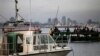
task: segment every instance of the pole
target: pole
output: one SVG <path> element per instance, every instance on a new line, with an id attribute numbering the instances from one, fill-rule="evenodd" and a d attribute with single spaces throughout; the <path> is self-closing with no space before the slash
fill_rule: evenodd
<path id="1" fill-rule="evenodd" d="M 59 6 L 59 4 L 57 10 L 56 14 L 56 18 L 58 18 Z"/>
<path id="2" fill-rule="evenodd" d="M 15 0 L 15 18 L 17 21 L 18 15 L 18 7 L 17 6 L 18 2 L 19 1 Z"/>

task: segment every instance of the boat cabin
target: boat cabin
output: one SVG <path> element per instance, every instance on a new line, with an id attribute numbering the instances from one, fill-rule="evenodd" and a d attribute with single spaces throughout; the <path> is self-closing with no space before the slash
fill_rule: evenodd
<path id="1" fill-rule="evenodd" d="M 9 28 L 5 27 L 3 30 L 4 34 L 2 45 L 2 50 L 1 51 L 3 55 L 7 55 L 8 56 L 8 55 L 12 56 L 15 55 L 20 56 L 18 55 L 22 56 L 31 55 L 35 55 L 33 56 L 37 55 L 41 56 L 42 54 L 42 56 L 46 55 L 46 53 L 51 56 L 52 53 L 52 56 L 56 55 L 54 54 L 57 53 L 57 55 L 55 56 L 61 55 L 59 56 L 64 56 L 71 51 L 71 48 L 66 46 L 67 47 L 63 47 L 59 46 L 58 45 L 53 38 L 49 33 L 40 33 L 42 32 L 38 29 L 23 27 L 25 28 L 21 27 L 23 28 L 20 27 L 20 28 L 15 27 L 17 28 L 11 28 L 13 27 Z"/>
<path id="2" fill-rule="evenodd" d="M 14 32 L 9 32 L 7 35 L 8 48 L 9 46 L 8 50 L 9 48 L 9 53 L 32 53 L 30 52 L 34 53 L 32 52 L 37 53 L 35 52 L 39 53 L 37 52 L 49 51 L 55 49 L 56 45 L 52 37 L 48 34 L 41 34 L 43 33 L 36 34 L 35 31 L 18 31 Z"/>

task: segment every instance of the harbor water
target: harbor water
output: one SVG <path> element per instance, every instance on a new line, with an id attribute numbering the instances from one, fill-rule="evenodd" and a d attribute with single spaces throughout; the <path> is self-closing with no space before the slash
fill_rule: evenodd
<path id="1" fill-rule="evenodd" d="M 70 43 L 70 45 L 69 46 L 73 48 L 73 52 L 72 50 L 68 55 L 69 56 L 100 56 L 100 42 L 83 42 L 85 43 L 81 42 L 77 42 L 79 43 Z"/>

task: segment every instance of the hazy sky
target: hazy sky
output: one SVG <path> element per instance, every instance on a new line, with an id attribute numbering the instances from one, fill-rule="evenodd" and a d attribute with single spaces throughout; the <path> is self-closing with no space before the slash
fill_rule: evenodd
<path id="1" fill-rule="evenodd" d="M 62 19 L 60 18 L 63 16 L 70 17 L 71 19 L 76 20 L 82 22 L 84 22 L 88 19 L 92 19 L 96 20 L 95 19 L 97 20 L 98 19 L 99 21 L 100 17 L 100 0 L 18 0 L 19 1 L 18 6 L 19 10 L 19 14 L 24 17 L 24 18 L 29 20 L 32 19 L 32 21 L 46 22 L 48 18 L 52 18 L 56 17 L 56 14 L 58 5 L 59 5 L 59 9 L 58 18 Z M 15 5 L 14 0 L 0 0 L 0 15 L 1 15 L 8 19 L 13 16 L 14 18 L 15 14 Z M 0 19 L 4 20 L 6 19 L 1 19 L 4 17 L 0 17 Z M 31 3 L 29 2 L 31 1 Z"/>

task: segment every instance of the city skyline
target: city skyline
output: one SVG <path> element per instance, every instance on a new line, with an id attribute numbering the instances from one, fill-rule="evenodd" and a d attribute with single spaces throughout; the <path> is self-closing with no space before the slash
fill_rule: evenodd
<path id="1" fill-rule="evenodd" d="M 99 4 L 100 6 L 100 1 L 98 0 L 83 0 L 85 1 L 81 0 L 75 0 L 77 1 L 71 0 L 31 0 L 31 7 L 30 9 L 30 4 L 29 0 L 17 0 L 20 2 L 18 3 L 19 13 L 20 15 L 27 20 L 31 21 L 29 20 L 32 19 L 32 21 L 37 21 L 42 22 L 42 23 L 47 21 L 49 19 L 47 18 L 52 18 L 52 19 L 56 17 L 57 10 L 58 4 L 59 6 L 58 18 L 57 16 L 58 20 L 59 19 L 63 16 L 65 16 L 72 19 L 72 20 L 76 20 L 80 22 L 85 22 L 89 19 L 97 19 L 97 21 L 99 20 L 100 22 L 99 17 L 100 19 L 100 8 Z M 0 17 L 1 21 L 7 20 L 11 17 L 14 17 L 15 15 L 15 5 L 14 0 L 0 0 L 0 15 L 4 16 L 4 17 L 8 19 L 2 19 L 2 17 Z M 30 12 L 31 9 L 31 14 Z M 42 20 L 44 21 L 41 21 Z"/>

